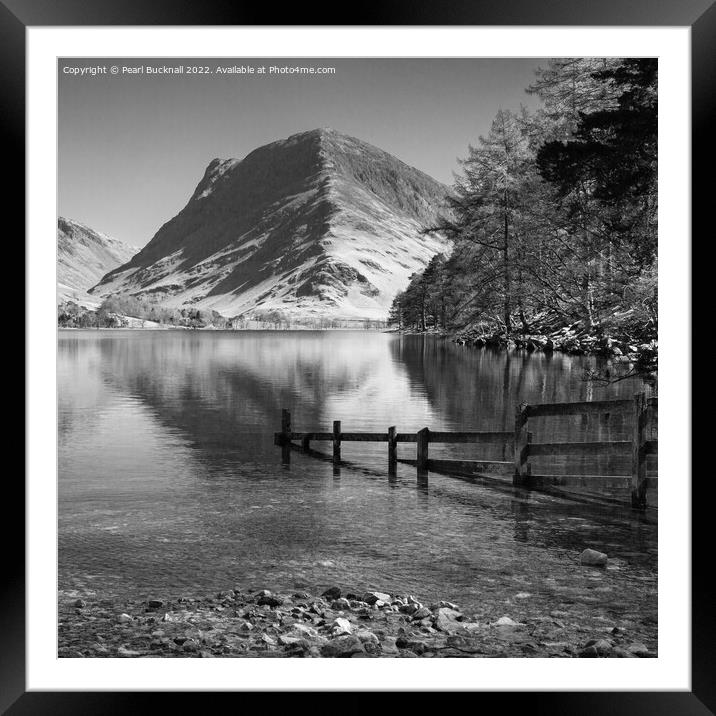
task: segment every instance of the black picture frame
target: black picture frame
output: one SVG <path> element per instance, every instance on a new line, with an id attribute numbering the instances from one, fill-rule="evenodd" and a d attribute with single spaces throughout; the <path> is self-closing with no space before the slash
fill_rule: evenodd
<path id="1" fill-rule="evenodd" d="M 714 157 L 712 141 L 716 95 L 716 8 L 711 0 L 557 0 L 464 0 L 436 3 L 391 0 L 352 7 L 349 18 L 339 4 L 296 4 L 281 10 L 280 23 L 276 23 L 277 5 L 219 0 L 25 0 L 0 0 L 0 119 L 6 163 L 6 176 L 13 178 L 4 191 L 6 216 L 14 217 L 15 236 L 24 236 L 25 59 L 25 29 L 32 26 L 251 25 L 347 25 L 620 26 L 691 26 L 692 36 L 692 146 L 699 148 L 692 155 L 692 226 L 706 226 L 706 213 L 711 203 Z M 692 482 L 692 690 L 688 692 L 646 692 L 472 693 L 482 707 L 485 699 L 496 699 L 500 709 L 523 708 L 531 713 L 570 714 L 716 714 L 716 635 L 714 631 L 714 591 L 711 576 L 713 540 L 706 510 L 710 509 L 713 478 L 708 471 Z M 27 714 L 115 714 L 148 707 L 166 709 L 166 695 L 153 694 L 69 692 L 25 692 L 25 561 L 18 537 L 20 528 L 5 519 L 5 572 L 0 593 L 0 711 L 15 716 Z M 24 490 L 19 480 L 10 480 L 9 470 L 4 484 L 6 513 L 23 514 Z M 307 703 L 306 694 L 295 694 L 295 705 Z M 186 707 L 197 694 L 181 694 Z M 690 237 L 674 237 L 688 246 Z M 693 421 L 696 438 L 699 426 Z"/>

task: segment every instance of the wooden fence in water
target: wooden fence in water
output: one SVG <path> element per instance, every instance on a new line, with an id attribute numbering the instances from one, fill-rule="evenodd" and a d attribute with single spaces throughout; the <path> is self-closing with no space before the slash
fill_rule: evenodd
<path id="1" fill-rule="evenodd" d="M 275 434 L 275 444 L 282 446 L 284 461 L 290 461 L 290 451 L 299 447 L 293 441 L 300 441 L 300 448 L 308 452 L 312 441 L 326 441 L 332 443 L 334 465 L 341 463 L 341 443 L 346 442 L 387 442 L 388 475 L 396 475 L 399 443 L 416 443 L 416 459 L 402 462 L 415 463 L 419 479 L 425 477 L 429 471 L 475 475 L 511 474 L 513 484 L 536 489 L 552 486 L 565 486 L 589 479 L 597 484 L 602 475 L 563 475 L 546 472 L 533 473 L 530 458 L 555 458 L 559 456 L 614 456 L 630 458 L 631 473 L 614 476 L 630 478 L 631 503 L 634 508 L 643 509 L 647 506 L 647 488 L 656 486 L 656 477 L 647 477 L 647 455 L 658 455 L 658 440 L 648 438 L 649 410 L 657 408 L 657 398 L 647 398 L 644 393 L 638 393 L 631 399 L 565 403 L 523 404 L 516 409 L 514 431 L 433 431 L 426 427 L 414 433 L 400 433 L 394 425 L 382 432 L 343 432 L 341 421 L 334 421 L 331 432 L 294 432 L 291 428 L 291 416 L 288 410 L 283 409 L 281 430 Z M 630 416 L 631 436 L 629 440 L 604 440 L 573 442 L 534 442 L 529 421 L 562 416 L 608 416 L 615 413 Z M 431 444 L 501 445 L 513 454 L 513 461 L 479 460 L 430 460 Z"/>

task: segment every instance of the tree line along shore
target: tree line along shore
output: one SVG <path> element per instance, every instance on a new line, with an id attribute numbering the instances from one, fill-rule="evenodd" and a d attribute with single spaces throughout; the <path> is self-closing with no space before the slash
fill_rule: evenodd
<path id="1" fill-rule="evenodd" d="M 401 330 L 448 332 L 464 344 L 508 346 L 631 357 L 640 372 L 653 374 L 657 366 L 658 315 L 657 250 L 657 63 L 655 59 L 584 58 L 553 60 L 537 72 L 536 80 L 526 90 L 543 100 L 536 112 L 499 110 L 488 135 L 468 150 L 448 201 L 453 212 L 427 231 L 439 231 L 451 238 L 451 252 L 436 255 L 423 271 L 413 275 L 407 288 L 394 298 L 389 320 Z"/>

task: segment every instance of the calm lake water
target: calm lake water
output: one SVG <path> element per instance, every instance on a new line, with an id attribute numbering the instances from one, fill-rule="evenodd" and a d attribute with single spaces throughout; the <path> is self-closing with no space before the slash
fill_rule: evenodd
<path id="1" fill-rule="evenodd" d="M 284 407 L 291 409 L 294 430 L 329 430 L 333 420 L 340 419 L 344 430 L 383 430 L 392 424 L 405 433 L 427 426 L 436 430 L 511 430 L 517 402 L 547 402 L 628 397 L 645 386 L 631 379 L 603 389 L 582 380 L 595 358 L 483 351 L 428 337 L 359 332 L 283 332 L 105 331 L 60 331 L 58 363 L 59 405 L 59 588 L 65 592 L 142 598 L 199 594 L 230 588 L 321 589 L 331 585 L 416 594 L 426 600 L 444 598 L 470 608 L 506 614 L 586 609 L 593 619 L 656 623 L 656 517 L 612 506 L 593 506 L 507 486 L 501 489 L 430 473 L 428 486 L 418 486 L 414 468 L 400 464 L 396 480 L 387 479 L 386 444 L 343 443 L 343 458 L 351 463 L 335 474 L 331 464 L 294 451 L 290 466 L 281 465 L 281 450 L 272 443 Z M 565 439 L 589 431 L 618 440 L 627 428 L 615 415 L 608 423 L 554 422 L 540 438 Z M 604 550 L 613 558 L 607 571 L 579 568 L 578 555 L 586 546 Z M 595 465 L 565 463 L 560 470 L 619 474 L 621 465 L 613 460 Z M 489 455 L 464 446 L 449 455 L 501 458 L 498 446 Z M 400 457 L 414 457 L 414 445 L 401 445 Z"/>

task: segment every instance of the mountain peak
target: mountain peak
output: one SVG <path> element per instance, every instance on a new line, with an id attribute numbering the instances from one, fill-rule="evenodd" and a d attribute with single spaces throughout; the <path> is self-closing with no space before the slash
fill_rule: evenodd
<path id="1" fill-rule="evenodd" d="M 277 140 L 280 141 L 284 141 L 288 142 L 303 138 L 310 138 L 328 136 L 349 136 L 340 132 L 329 126 L 324 126 L 292 134 L 284 140 Z"/>
<path id="2" fill-rule="evenodd" d="M 170 306 L 189 305 L 217 310 L 227 316 L 276 308 L 295 315 L 384 319 L 394 295 L 407 284 L 409 275 L 423 268 L 434 254 L 445 249 L 442 239 L 423 230 L 435 225 L 446 204 L 447 187 L 378 148 L 326 126 L 294 134 L 256 149 L 240 160 L 213 158 L 185 208 L 162 227 L 142 251 L 128 263 L 107 274 L 92 292 L 97 294 L 126 293 L 148 296 Z"/>

